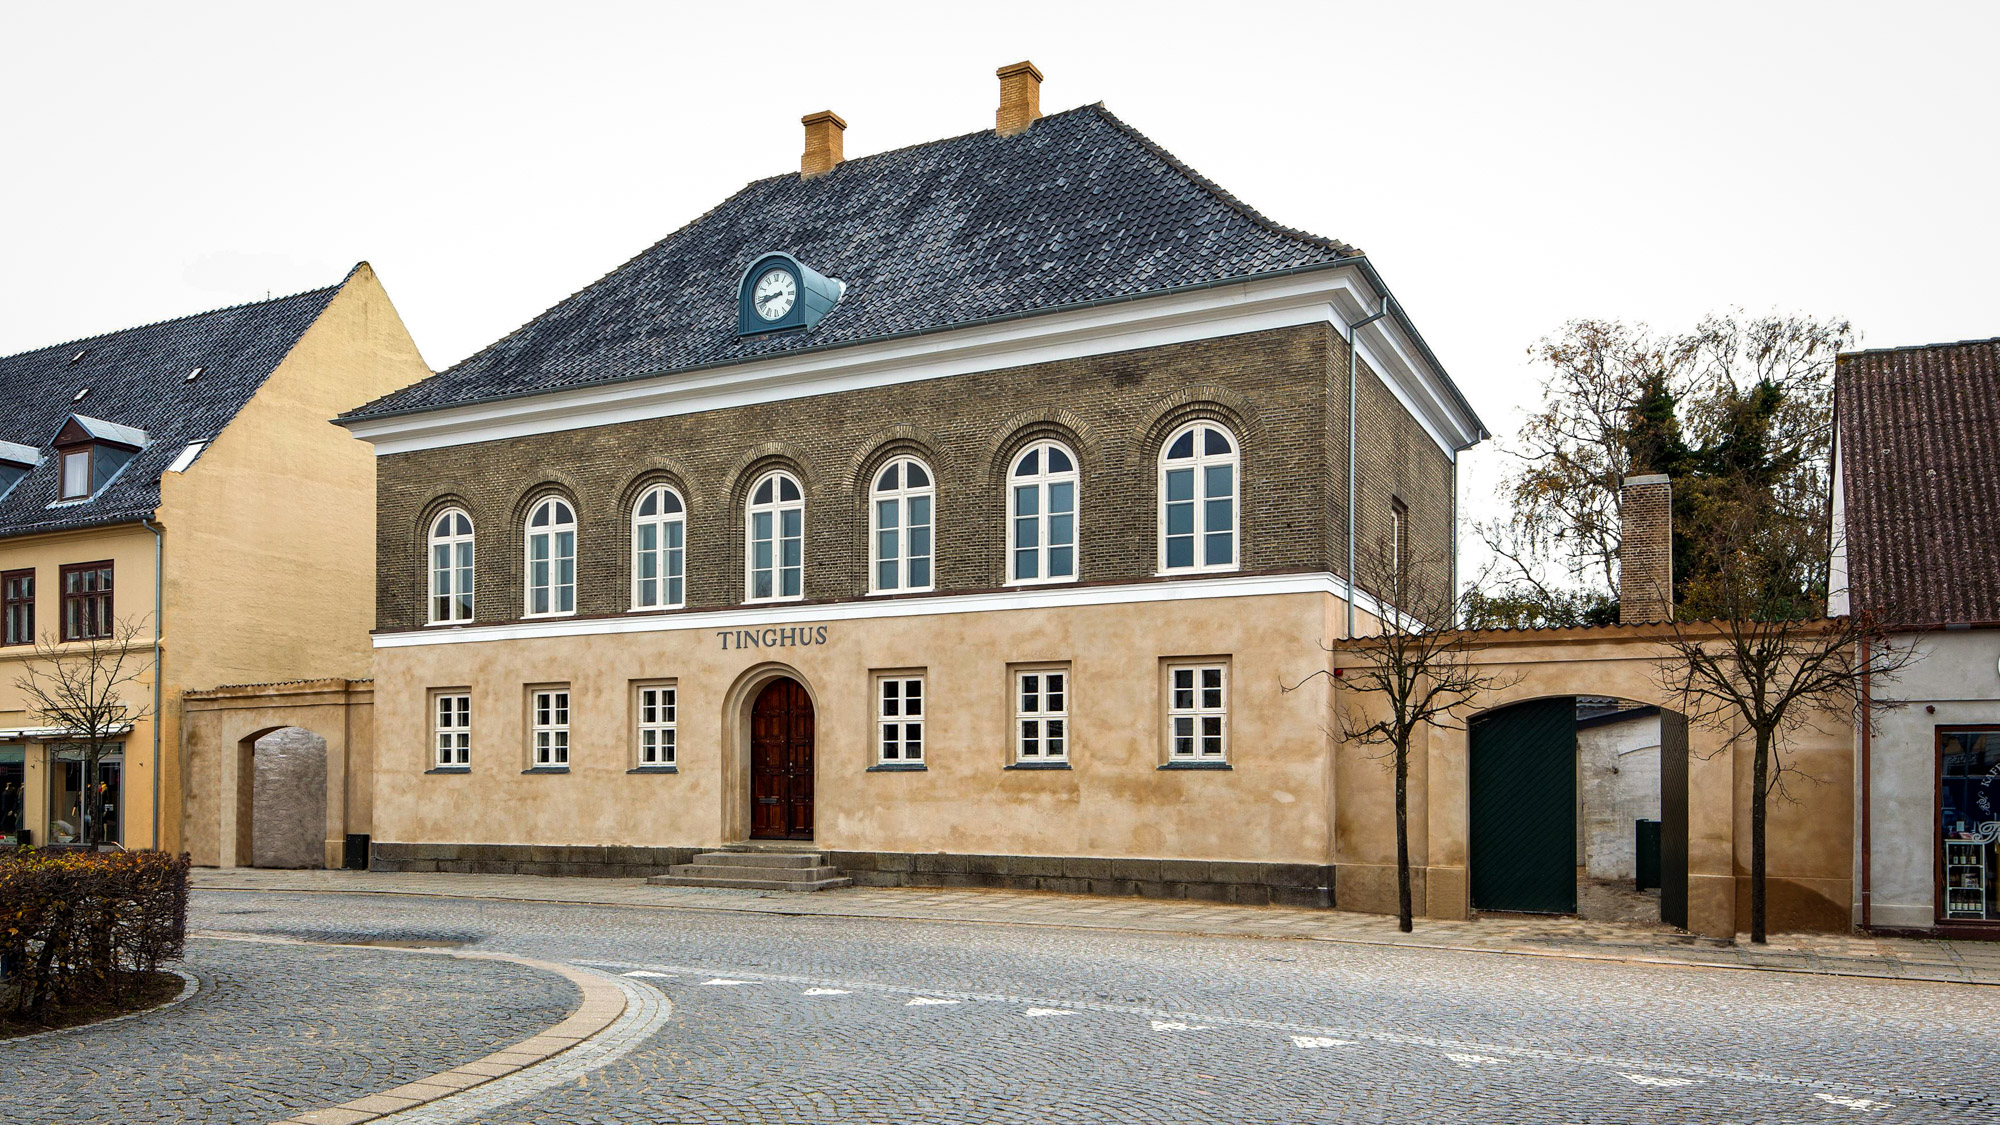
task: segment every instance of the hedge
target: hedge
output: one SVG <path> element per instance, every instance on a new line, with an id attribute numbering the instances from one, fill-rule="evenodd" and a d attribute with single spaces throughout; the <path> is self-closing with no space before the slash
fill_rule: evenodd
<path id="1" fill-rule="evenodd" d="M 0 997 L 16 1017 L 33 1017 L 74 1004 L 121 1000 L 135 982 L 135 974 L 154 972 L 164 962 L 178 959 L 184 951 L 190 858 L 155 852 L 56 852 L 24 848 L 0 853 L 0 963 L 6 967 Z"/>

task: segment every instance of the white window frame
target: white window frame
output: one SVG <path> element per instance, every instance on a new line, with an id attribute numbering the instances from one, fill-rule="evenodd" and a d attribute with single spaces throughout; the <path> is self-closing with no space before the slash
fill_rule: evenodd
<path id="1" fill-rule="evenodd" d="M 913 456 L 895 456 L 871 477 L 868 496 L 869 526 L 869 591 L 875 595 L 933 591 L 936 583 L 936 477 L 929 464 Z M 909 534 L 914 527 L 922 527 L 928 548 L 922 556 L 912 554 Z M 920 584 L 912 581 L 911 568 L 915 558 L 923 558 L 926 581 Z M 881 491 L 877 485 L 892 468 L 898 472 L 898 487 Z M 922 524 L 913 523 L 910 510 L 919 501 L 928 512 Z M 912 467 L 921 471 L 928 482 L 921 486 L 909 486 L 909 474 Z M 895 514 L 896 527 L 882 527 L 882 508 L 889 506 Z M 883 565 L 894 567 L 895 584 L 886 586 L 881 581 Z M 883 552 L 885 534 L 894 536 L 897 544 L 893 554 Z"/>
<path id="2" fill-rule="evenodd" d="M 577 545 L 578 525 L 574 507 L 568 499 L 559 495 L 549 495 L 536 500 L 523 527 L 523 568 L 524 617 L 557 617 L 574 615 L 577 595 Z M 547 542 L 549 574 L 546 585 L 535 582 L 535 551 L 537 539 Z M 546 591 L 549 608 L 539 611 L 535 610 L 535 596 L 538 591 Z M 549 512 L 549 522 L 538 529 L 535 522 L 545 509 Z M 561 582 L 562 565 L 566 560 L 569 566 L 569 582 Z M 566 557 L 560 553 L 565 533 L 568 538 L 569 551 Z M 565 510 L 570 513 L 567 521 L 558 519 L 558 513 Z M 568 602 L 567 608 L 562 604 L 566 593 Z"/>
<path id="3" fill-rule="evenodd" d="M 93 494 L 94 460 L 94 449 L 87 447 L 62 451 L 59 460 L 59 502 L 89 498 Z M 80 462 L 82 466 L 82 490 L 72 490 L 71 465 Z"/>
<path id="4" fill-rule="evenodd" d="M 531 688 L 529 695 L 529 740 L 530 766 L 534 769 L 568 769 L 571 731 L 571 691 L 566 685 Z"/>
<path id="5" fill-rule="evenodd" d="M 677 681 L 653 681 L 637 684 L 634 702 L 634 746 L 636 767 L 642 769 L 678 768 L 677 720 L 678 700 Z"/>
<path id="6" fill-rule="evenodd" d="M 461 689 L 432 692 L 433 768 L 447 770 L 469 770 L 469 745 L 471 729 L 471 709 L 470 692 Z"/>
<path id="7" fill-rule="evenodd" d="M 672 486 L 658 485 L 646 490 L 633 505 L 631 534 L 632 556 L 632 587 L 630 608 L 635 611 L 684 608 L 686 601 L 686 576 L 687 518 L 685 499 Z M 650 551 L 641 544 L 642 532 L 649 527 L 655 535 L 655 545 Z M 643 575 L 644 563 L 650 555 L 656 573 L 650 578 Z M 649 582 L 658 586 L 655 599 L 651 603 L 645 602 Z M 640 515 L 649 500 L 656 504 L 652 515 Z M 676 582 L 680 587 L 678 597 L 669 597 Z M 669 500 L 676 508 L 670 514 L 665 509 Z M 680 544 L 669 546 L 675 532 Z"/>
<path id="8" fill-rule="evenodd" d="M 761 474 L 749 490 L 745 511 L 745 603 L 765 603 L 803 600 L 805 563 L 803 529 L 805 513 L 804 488 L 798 478 L 789 471 L 778 469 Z M 756 594 L 758 571 L 756 549 L 758 545 L 757 519 L 761 514 L 769 517 L 771 528 L 771 564 L 767 569 L 772 593 L 762 596 Z M 796 539 L 798 559 L 796 565 L 786 566 L 782 549 L 788 539 Z M 794 536 L 785 536 L 783 527 L 784 515 L 795 511 L 798 516 L 798 533 Z M 798 592 L 784 593 L 784 578 L 786 570 L 797 570 Z M 772 483 L 772 499 L 764 503 L 757 502 L 755 496 L 767 481 Z M 788 480 L 800 496 L 795 500 L 782 500 L 783 484 Z"/>
<path id="9" fill-rule="evenodd" d="M 1229 759 L 1229 709 L 1230 673 L 1228 660 L 1207 659 L 1169 662 L 1166 666 L 1166 749 L 1168 762 L 1206 762 L 1227 763 Z M 1183 675 L 1190 682 L 1184 698 L 1180 684 Z M 1209 687 L 1207 676 L 1212 673 L 1216 682 L 1213 688 Z M 1207 748 L 1212 737 L 1215 748 L 1212 753 Z"/>
<path id="10" fill-rule="evenodd" d="M 879 672 L 873 679 L 877 765 L 912 767 L 926 765 L 928 693 L 925 674 L 920 671 Z M 913 711 L 910 705 L 913 699 L 916 705 Z"/>
<path id="11" fill-rule="evenodd" d="M 438 513 L 432 521 L 427 539 L 428 605 L 428 625 L 457 624 L 471 621 L 475 618 L 476 552 L 476 526 L 464 508 L 450 507 Z M 464 521 L 465 531 L 461 534 L 454 527 L 441 533 L 439 529 L 452 519 Z M 437 556 L 440 547 L 446 551 L 447 566 L 439 568 Z M 442 617 L 438 612 L 442 598 L 446 612 Z M 440 588 L 441 576 L 445 588 Z"/>
<path id="12" fill-rule="evenodd" d="M 1042 439 L 1030 443 L 1010 460 L 1004 487 L 1006 491 L 1003 501 L 1006 523 L 1006 586 L 1020 586 L 1076 582 L 1081 572 L 1081 495 L 1079 463 L 1073 450 L 1062 441 Z M 1064 575 L 1050 577 L 1049 504 L 1051 487 L 1065 483 L 1070 486 L 1070 539 L 1066 545 L 1070 550 L 1070 572 Z M 1025 578 L 1019 576 L 1017 553 L 1018 524 L 1024 519 L 1034 519 L 1037 541 L 1034 548 L 1037 568 L 1036 576 Z M 1037 512 L 1031 518 L 1017 514 L 1018 488 L 1035 489 Z M 1052 473 L 1048 471 L 1048 449 L 1060 450 L 1070 463 L 1070 470 Z M 1016 476 L 1016 470 L 1031 453 L 1039 453 L 1038 472 L 1025 476 Z"/>
<path id="13" fill-rule="evenodd" d="M 1241 444 L 1234 432 L 1222 423 L 1200 418 L 1175 429 L 1160 447 L 1156 484 L 1158 492 L 1158 562 L 1160 574 L 1181 574 L 1227 572 L 1240 569 L 1242 555 L 1241 480 Z M 1192 507 L 1190 532 L 1172 537 L 1192 539 L 1192 564 L 1172 565 L 1169 560 L 1169 505 L 1185 503 Z M 1190 471 L 1195 491 L 1188 501 L 1169 500 L 1168 478 L 1171 471 Z M 1225 563 L 1207 563 L 1208 536 L 1225 531 L 1230 537 L 1230 559 Z M 1226 498 L 1207 495 L 1208 468 L 1227 466 L 1230 472 L 1230 487 Z M 1209 527 L 1209 501 L 1227 499 L 1230 517 L 1226 530 Z M 1231 446 L 1227 454 L 1206 453 L 1206 441 L 1200 430 L 1216 429 Z M 1190 433 L 1195 434 L 1191 457 L 1169 460 L 1168 453 L 1176 442 Z"/>
<path id="14" fill-rule="evenodd" d="M 1012 699 L 1014 763 L 1018 765 L 1069 764 L 1074 740 L 1074 728 L 1070 720 L 1074 685 L 1068 664 L 1019 666 L 1011 670 L 1009 683 Z M 1048 749 L 1050 724 L 1060 723 L 1059 751 L 1052 753 Z M 1047 682 L 1050 676 L 1061 676 L 1060 686 L 1052 693 Z M 1037 680 L 1031 701 L 1028 685 L 1031 676 Z M 1049 707 L 1051 695 L 1058 697 L 1059 706 Z M 1028 750 L 1031 740 L 1035 748 L 1033 754 Z"/>
<path id="15" fill-rule="evenodd" d="M 1391 559 L 1390 579 L 1400 588 L 1403 583 L 1403 569 L 1408 551 L 1408 510 L 1403 501 L 1392 495 L 1389 502 L 1390 525 L 1389 548 Z"/>

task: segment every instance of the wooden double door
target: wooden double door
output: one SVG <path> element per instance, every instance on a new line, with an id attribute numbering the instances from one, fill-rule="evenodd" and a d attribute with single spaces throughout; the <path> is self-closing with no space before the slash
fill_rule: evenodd
<path id="1" fill-rule="evenodd" d="M 807 840 L 813 838 L 813 798 L 815 719 L 812 701 L 803 686 L 791 678 L 778 678 L 763 687 L 752 705 L 751 722 L 751 838 Z"/>

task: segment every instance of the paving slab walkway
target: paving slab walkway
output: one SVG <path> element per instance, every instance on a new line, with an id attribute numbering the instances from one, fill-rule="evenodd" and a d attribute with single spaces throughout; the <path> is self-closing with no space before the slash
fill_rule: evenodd
<path id="1" fill-rule="evenodd" d="M 1573 918 L 1484 917 L 1467 922 L 1418 921 L 1414 934 L 1400 934 L 1392 918 L 1355 912 L 980 889 L 856 888 L 806 894 L 649 886 L 637 880 L 511 875 L 238 869 L 195 871 L 195 889 L 405 895 L 787 915 L 1029 925 L 1324 941 L 1489 953 L 1957 983 L 2000 985 L 2000 943 L 1877 937 L 1855 934 L 1774 934 L 1766 947 L 1697 937 L 1661 927 L 1586 921 Z"/>

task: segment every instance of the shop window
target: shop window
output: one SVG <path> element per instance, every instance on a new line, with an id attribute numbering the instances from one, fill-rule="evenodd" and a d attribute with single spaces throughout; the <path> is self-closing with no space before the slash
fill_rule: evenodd
<path id="1" fill-rule="evenodd" d="M 1017 764 L 1066 764 L 1069 758 L 1070 736 L 1068 709 L 1071 677 L 1066 666 L 1018 669 L 1014 675 L 1016 750 Z"/>
<path id="2" fill-rule="evenodd" d="M 462 692 L 443 692 L 434 694 L 434 766 L 439 769 L 465 769 L 469 767 L 470 716 L 470 695 Z"/>
<path id="3" fill-rule="evenodd" d="M 1233 570 L 1237 564 L 1237 493 L 1240 459 L 1236 443 L 1228 431 L 1216 423 L 1200 422 L 1184 427 L 1169 438 L 1160 461 L 1161 533 L 1161 569 L 1168 571 Z"/>
<path id="4" fill-rule="evenodd" d="M 798 480 L 783 471 L 766 474 L 753 488 L 747 510 L 746 563 L 746 600 L 755 601 L 797 599 L 802 597 L 804 501 Z"/>
<path id="5" fill-rule="evenodd" d="M 1075 580 L 1077 573 L 1078 474 L 1072 453 L 1064 446 L 1051 440 L 1033 443 L 1014 460 L 1009 475 L 1007 544 L 1009 555 L 1009 582 L 1023 584 Z"/>
<path id="6" fill-rule="evenodd" d="M 1996 874 L 2000 874 L 2000 728 L 1939 730 L 1941 838 L 1940 876 L 1942 883 L 1939 915 L 1944 922 L 2000 921 L 2000 891 L 1996 891 Z"/>
<path id="7" fill-rule="evenodd" d="M 877 683 L 878 760 L 880 764 L 921 764 L 924 760 L 925 695 L 924 676 L 899 674 L 878 676 Z"/>
<path id="8" fill-rule="evenodd" d="M 567 769 L 569 764 L 570 730 L 570 691 L 566 688 L 532 690 L 530 707 L 532 766 L 537 769 Z"/>
<path id="9" fill-rule="evenodd" d="M 433 522 L 429 537 L 430 555 L 430 622 L 434 624 L 467 622 L 473 620 L 475 540 L 472 522 L 464 510 L 452 509 L 440 514 Z"/>
<path id="10" fill-rule="evenodd" d="M 0 846 L 13 846 L 20 842 L 19 835 L 24 825 L 25 811 L 25 752 L 23 747 L 17 746 L 0 746 Z"/>
<path id="11" fill-rule="evenodd" d="M 86 787 L 86 765 L 82 752 L 71 748 L 58 748 L 51 755 L 49 765 L 50 805 L 50 842 L 62 844 L 95 842 L 100 843 L 122 842 L 122 751 L 121 747 L 99 756 L 94 780 Z"/>
<path id="12" fill-rule="evenodd" d="M 669 683 L 640 685 L 637 690 L 636 711 L 636 741 L 638 765 L 642 768 L 677 766 L 677 685 Z"/>
<path id="13" fill-rule="evenodd" d="M 66 641 L 86 640 L 111 637 L 114 631 L 113 606 L 113 562 L 104 561 L 84 564 L 64 565 L 60 571 L 63 601 L 62 639 Z"/>
<path id="14" fill-rule="evenodd" d="M 35 601 L 34 597 L 35 571 L 31 568 L 0 573 L 0 620 L 4 621 L 4 632 L 0 634 L 0 643 L 10 646 L 32 644 L 35 639 Z"/>
<path id="15" fill-rule="evenodd" d="M 1225 762 L 1227 746 L 1227 666 L 1219 663 L 1172 664 L 1168 668 L 1168 756 L 1170 761 Z"/>
<path id="16" fill-rule="evenodd" d="M 526 531 L 526 614 L 531 617 L 574 614 L 576 591 L 576 548 L 577 526 L 574 512 L 568 502 L 559 497 L 548 497 L 539 502 L 531 512 Z"/>
<path id="17" fill-rule="evenodd" d="M 923 463 L 911 457 L 898 457 L 885 466 L 874 480 L 871 499 L 871 579 L 874 592 L 924 591 L 933 588 L 933 528 L 934 488 L 930 471 Z"/>
<path id="18" fill-rule="evenodd" d="M 633 528 L 633 580 L 632 609 L 680 608 L 685 603 L 685 506 L 679 494 L 670 487 L 660 486 L 649 489 L 634 507 Z"/>

